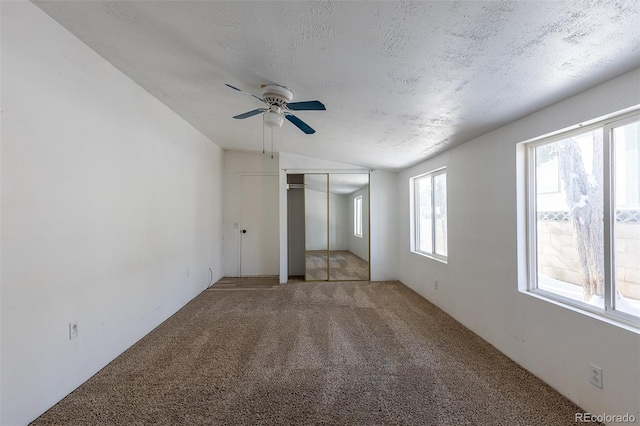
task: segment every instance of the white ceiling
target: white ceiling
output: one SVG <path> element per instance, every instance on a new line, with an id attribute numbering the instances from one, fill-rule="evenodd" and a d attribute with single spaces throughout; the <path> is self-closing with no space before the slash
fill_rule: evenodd
<path id="1" fill-rule="evenodd" d="M 283 1 L 136 1 L 114 2 L 84 1 L 48 1 L 35 3 L 46 13 L 224 149 L 262 151 L 262 117 L 235 120 L 231 117 L 262 106 L 259 101 L 227 88 L 226 83 L 260 96 L 260 85 L 273 82 L 291 88 L 297 101 L 320 99 L 328 111 L 302 111 L 295 114 L 318 132 L 307 136 L 286 120 L 282 128 L 274 131 L 275 150 L 378 169 L 399 170 L 600 83 L 640 66 L 640 16 L 638 0 L 592 1 L 520 1 L 516 2 L 446 1 L 399 2 Z"/>

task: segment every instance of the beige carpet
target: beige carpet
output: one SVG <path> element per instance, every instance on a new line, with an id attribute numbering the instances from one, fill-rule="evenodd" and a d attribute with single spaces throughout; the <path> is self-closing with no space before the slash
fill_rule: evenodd
<path id="1" fill-rule="evenodd" d="M 207 290 L 37 420 L 34 425 L 294 425 L 321 424 L 344 425 L 571 425 L 579 408 L 425 300 L 398 282 L 297 283 L 266 291 Z"/>

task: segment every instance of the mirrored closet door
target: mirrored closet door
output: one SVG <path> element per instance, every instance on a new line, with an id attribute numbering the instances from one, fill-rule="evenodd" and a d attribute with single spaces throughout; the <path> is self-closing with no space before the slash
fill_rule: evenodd
<path id="1" fill-rule="evenodd" d="M 305 224 L 305 280 L 310 281 L 337 281 L 370 280 L 369 253 L 369 174 L 330 173 L 304 174 Z"/>

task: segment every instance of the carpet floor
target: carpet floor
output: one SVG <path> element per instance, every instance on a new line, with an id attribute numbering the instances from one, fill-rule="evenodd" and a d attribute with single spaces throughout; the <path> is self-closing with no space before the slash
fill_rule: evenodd
<path id="1" fill-rule="evenodd" d="M 582 410 L 400 282 L 296 282 L 281 286 L 276 290 L 207 290 L 32 423 L 38 425 L 300 425 L 317 424 L 340 425 L 574 425 L 574 414 Z"/>

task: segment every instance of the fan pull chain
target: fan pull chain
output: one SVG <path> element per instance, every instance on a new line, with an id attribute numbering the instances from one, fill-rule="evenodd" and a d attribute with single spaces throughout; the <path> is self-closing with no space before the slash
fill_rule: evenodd
<path id="1" fill-rule="evenodd" d="M 265 154 L 265 131 L 264 114 L 263 117 L 263 127 L 262 125 L 263 131 L 263 149 L 262 153 Z"/>
<path id="2" fill-rule="evenodd" d="M 273 159 L 274 158 L 273 153 L 273 128 L 271 128 L 271 159 Z"/>

